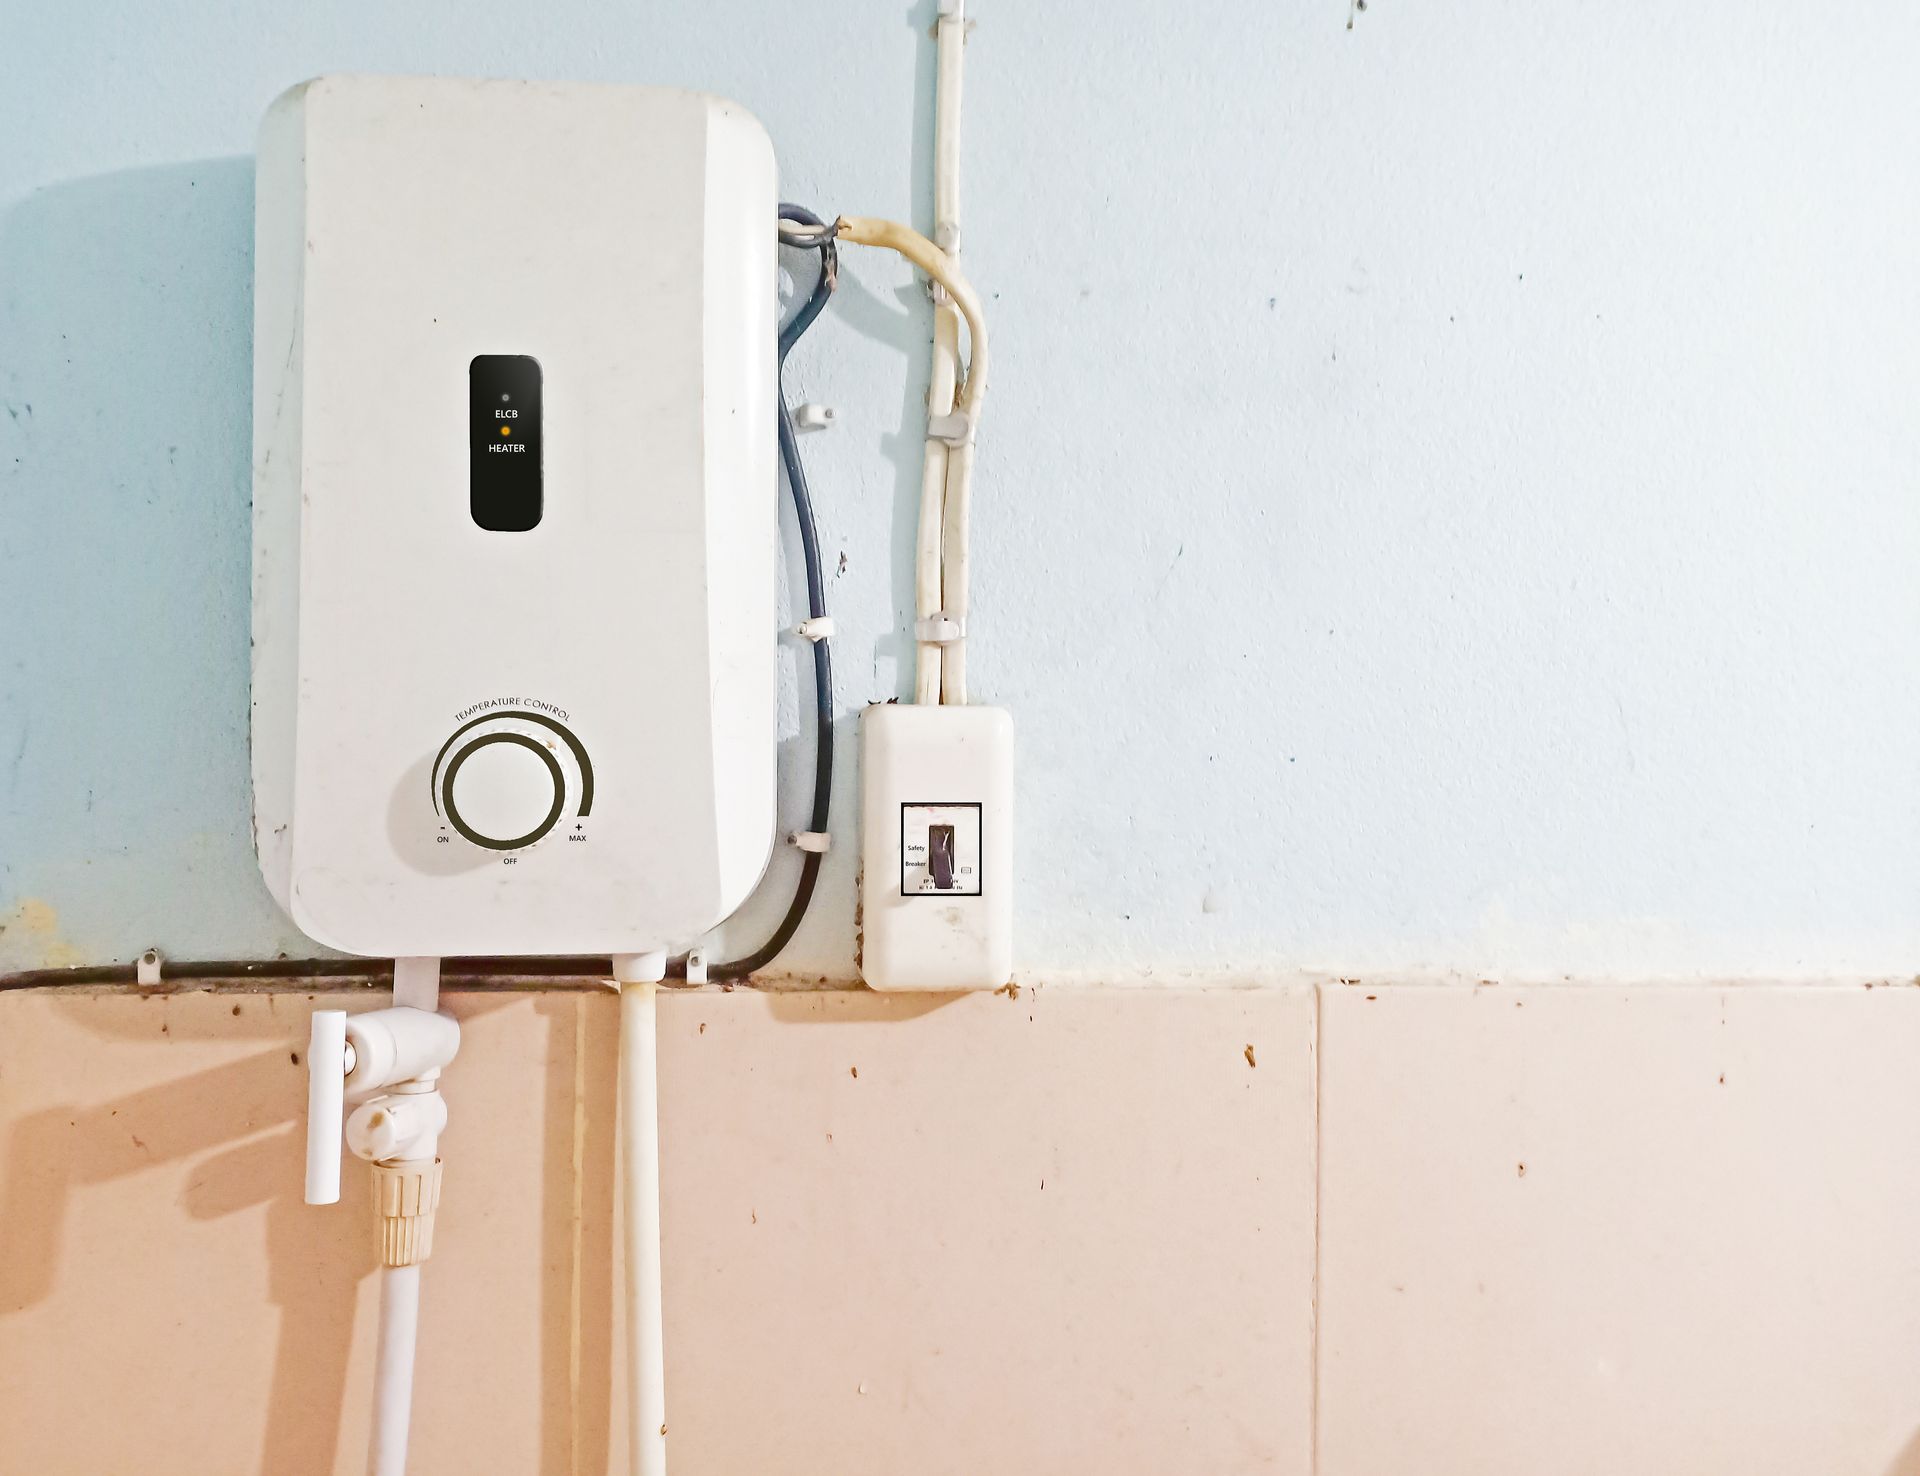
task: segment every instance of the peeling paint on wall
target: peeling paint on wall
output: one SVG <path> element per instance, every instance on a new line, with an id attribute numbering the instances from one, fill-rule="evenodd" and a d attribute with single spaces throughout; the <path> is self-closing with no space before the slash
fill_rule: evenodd
<path id="1" fill-rule="evenodd" d="M 0 917 L 0 969 L 24 969 L 70 967 L 89 961 L 86 952 L 66 941 L 60 934 L 58 914 L 52 904 L 37 898 L 27 898 Z"/>

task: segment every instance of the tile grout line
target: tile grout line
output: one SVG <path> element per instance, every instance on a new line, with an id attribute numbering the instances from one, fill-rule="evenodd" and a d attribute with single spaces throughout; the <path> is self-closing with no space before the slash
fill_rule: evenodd
<path id="1" fill-rule="evenodd" d="M 1321 1291 L 1321 1213 L 1323 1192 L 1322 1095 L 1323 1020 L 1325 986 L 1317 984 L 1314 988 L 1310 1046 L 1312 1077 L 1312 1116 L 1310 1137 L 1313 1169 L 1312 1260 L 1310 1292 L 1309 1476 L 1320 1476 Z"/>

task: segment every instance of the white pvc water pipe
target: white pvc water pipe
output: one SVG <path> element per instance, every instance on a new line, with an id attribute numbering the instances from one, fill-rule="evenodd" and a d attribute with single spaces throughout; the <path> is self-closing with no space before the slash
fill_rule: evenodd
<path id="1" fill-rule="evenodd" d="M 656 983 L 665 976 L 666 956 L 662 953 L 614 958 L 614 974 L 620 985 L 619 1130 L 626 1268 L 626 1312 L 630 1471 L 633 1476 L 666 1476 L 666 1418 L 664 1380 L 656 1031 Z"/>
<path id="2" fill-rule="evenodd" d="M 421 1266 L 382 1266 L 372 1423 L 368 1469 L 371 1476 L 405 1476 L 417 1342 Z M 393 1004 L 435 1013 L 439 1002 L 439 960 L 435 958 L 396 959 Z"/>
<path id="3" fill-rule="evenodd" d="M 404 1476 L 406 1469 L 419 1308 L 420 1265 L 382 1267 L 372 1430 L 369 1459 L 369 1476 Z"/>
<path id="4" fill-rule="evenodd" d="M 437 1011 L 439 1006 L 440 958 L 435 957 L 406 957 L 395 959 L 394 981 L 392 1002 L 395 1006 L 413 1008 L 429 1012 Z"/>

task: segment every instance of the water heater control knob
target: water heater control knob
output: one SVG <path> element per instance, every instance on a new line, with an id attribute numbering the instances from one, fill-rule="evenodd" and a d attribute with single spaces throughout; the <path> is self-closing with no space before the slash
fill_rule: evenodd
<path id="1" fill-rule="evenodd" d="M 441 826 L 439 840 L 452 841 L 450 831 L 474 845 L 499 853 L 530 847 L 552 832 L 565 814 L 582 823 L 592 813 L 595 791 L 594 769 L 584 744 L 555 708 L 495 707 L 463 723 L 442 743 L 430 767 L 430 800 Z M 571 832 L 582 832 L 583 825 L 575 822 Z"/>
<path id="2" fill-rule="evenodd" d="M 447 822 L 469 842 L 494 850 L 514 850 L 533 845 L 552 830 L 564 810 L 567 786 L 561 765 L 544 742 L 518 731 L 491 731 L 465 740 L 445 762 L 440 779 L 440 805 Z"/>

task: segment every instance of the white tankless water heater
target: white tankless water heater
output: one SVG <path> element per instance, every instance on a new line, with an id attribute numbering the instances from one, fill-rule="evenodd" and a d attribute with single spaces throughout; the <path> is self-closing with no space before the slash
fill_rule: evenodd
<path id="1" fill-rule="evenodd" d="M 338 1202 L 341 1138 L 372 1166 L 382 1262 L 369 1471 L 404 1476 L 423 1262 L 432 1250 L 458 1023 L 438 1011 L 440 960 L 450 955 L 607 955 L 620 989 L 619 1148 L 625 1276 L 628 1469 L 665 1476 L 667 1434 L 654 991 L 679 951 L 691 979 L 710 968 L 693 947 L 746 899 L 766 867 L 775 828 L 775 554 L 782 464 L 801 533 L 817 739 L 811 827 L 790 837 L 804 856 L 787 915 L 763 946 L 708 975 L 742 978 L 779 955 L 807 908 L 827 848 L 834 703 L 824 583 L 803 466 L 778 383 L 779 363 L 834 292 L 841 244 L 894 250 L 939 284 L 915 573 L 915 705 L 870 707 L 865 718 L 865 976 L 880 988 L 998 988 L 1011 973 L 1011 728 L 1004 712 L 966 704 L 967 502 L 989 360 L 982 304 L 953 254 L 962 0 L 941 0 L 937 244 L 898 222 L 778 204 L 771 142 L 744 110 L 706 95 L 652 87 L 326 76 L 283 94 L 262 123 L 256 169 L 252 758 L 255 845 L 272 894 L 306 934 L 338 950 L 395 960 L 390 1009 L 314 1011 L 308 1047 L 307 1201 Z M 783 329 L 776 298 L 776 242 L 813 259 L 806 293 Z"/>
<path id="2" fill-rule="evenodd" d="M 576 84 L 330 77 L 290 90 L 269 111 L 258 145 L 252 741 L 256 846 L 271 892 L 307 934 L 339 950 L 370 956 L 650 952 L 685 948 L 744 901 L 768 861 L 775 824 L 776 269 L 774 157 L 765 131 L 739 107 L 695 92 Z"/>

